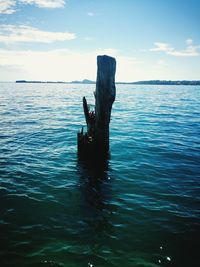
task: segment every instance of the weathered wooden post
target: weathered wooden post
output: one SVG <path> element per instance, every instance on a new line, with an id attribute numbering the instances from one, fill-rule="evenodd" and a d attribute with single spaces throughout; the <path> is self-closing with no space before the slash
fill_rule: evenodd
<path id="1" fill-rule="evenodd" d="M 103 56 L 97 56 L 97 74 L 96 89 L 94 93 L 95 97 L 95 111 L 90 111 L 85 97 L 83 99 L 83 106 L 87 127 L 87 131 L 85 134 L 82 129 L 78 134 L 78 150 L 79 156 L 87 158 L 93 157 L 94 155 L 99 156 L 106 156 L 109 151 L 109 126 L 111 114 L 112 105 L 115 99 L 116 92 L 115 83 L 116 61 L 114 58 L 105 55 Z"/>
<path id="2" fill-rule="evenodd" d="M 115 99 L 116 92 L 115 83 L 115 79 L 116 63 L 115 59 L 107 56 L 97 56 L 97 76 L 95 96 L 95 141 L 97 149 L 106 154 L 109 150 L 109 126 L 111 113 L 112 105 Z"/>

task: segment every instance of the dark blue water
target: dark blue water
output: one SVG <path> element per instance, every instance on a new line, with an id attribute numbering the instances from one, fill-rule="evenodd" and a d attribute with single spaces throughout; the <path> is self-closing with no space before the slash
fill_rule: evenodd
<path id="1" fill-rule="evenodd" d="M 200 202 L 200 86 L 133 86 L 117 85 L 117 98 L 114 104 L 110 129 L 111 157 L 101 168 L 86 166 L 77 160 L 76 135 L 81 126 L 85 125 L 82 108 L 82 97 L 86 95 L 88 102 L 93 103 L 94 85 L 29 84 L 0 83 L 0 90 L 0 241 L 0 266 L 10 266 L 14 267 L 33 266 L 99 267 L 122 266 L 151 267 L 166 266 L 189 267 L 199 266 Z"/>

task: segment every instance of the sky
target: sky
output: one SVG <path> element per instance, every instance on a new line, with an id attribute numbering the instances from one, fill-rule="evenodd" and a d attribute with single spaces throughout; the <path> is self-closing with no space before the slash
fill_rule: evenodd
<path id="1" fill-rule="evenodd" d="M 116 81 L 123 81 L 127 82 L 143 80 L 200 80 L 200 0 L 195 0 L 0 0 L 0 81 L 31 80 L 54 81 L 67 81 L 88 79 L 96 81 L 96 55 L 109 55 L 115 57 L 117 61 Z"/>

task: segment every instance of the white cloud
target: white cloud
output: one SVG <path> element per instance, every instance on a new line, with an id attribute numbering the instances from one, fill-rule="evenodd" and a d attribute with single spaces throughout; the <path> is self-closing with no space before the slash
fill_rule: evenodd
<path id="1" fill-rule="evenodd" d="M 116 80 L 121 81 L 131 80 L 134 79 L 134 76 L 137 71 L 136 65 L 138 62 L 134 59 L 120 55 L 117 50 L 109 48 L 111 49 L 101 49 L 94 51 L 82 53 L 65 49 L 60 49 L 45 51 L 19 51 L 13 50 L 0 49 L 0 59 L 1 65 L 5 65 L 7 69 L 10 68 L 11 70 L 13 65 L 15 67 L 15 71 L 6 72 L 8 73 L 1 77 L 2 74 L 0 72 L 0 80 L 26 79 L 33 80 L 60 80 L 67 81 L 79 79 L 83 79 L 87 78 L 92 80 L 96 80 L 96 59 L 97 55 L 102 55 L 106 54 L 112 56 L 114 56 L 117 60 L 117 67 Z M 16 71 L 16 66 L 18 66 L 18 71 Z M 18 78 L 16 76 L 18 72 Z"/>
<path id="2" fill-rule="evenodd" d="M 169 53 L 167 52 L 172 51 L 173 51 L 173 50 L 172 46 L 171 48 L 170 45 L 166 43 L 156 42 L 154 44 L 156 47 L 150 49 L 150 51 L 156 52 L 160 51 Z"/>
<path id="3" fill-rule="evenodd" d="M 188 45 L 192 45 L 193 41 L 192 39 L 188 38 L 186 41 L 187 46 Z"/>
<path id="4" fill-rule="evenodd" d="M 52 8 L 50 9 L 57 8 L 62 8 L 65 6 L 66 2 L 65 0 L 0 0 L 0 14 L 7 14 L 7 15 L 15 13 L 17 10 L 16 5 L 17 7 L 17 3 L 27 4 L 31 5 L 35 5 L 40 8 Z"/>
<path id="5" fill-rule="evenodd" d="M 199 56 L 200 54 L 200 50 L 199 52 L 200 46 L 200 45 L 195 46 L 194 44 L 193 46 L 193 40 L 191 39 L 187 39 L 186 42 L 186 46 L 185 50 L 174 50 L 176 49 L 172 47 L 168 44 L 166 43 L 155 42 L 154 44 L 156 47 L 150 49 L 150 51 L 157 52 L 163 52 L 169 55 L 175 56 L 178 57 L 190 57 Z"/>
<path id="6" fill-rule="evenodd" d="M 177 51 L 175 50 L 168 53 L 169 54 L 173 56 L 182 57 L 190 57 L 199 56 L 200 54 L 198 50 L 200 49 L 200 46 L 191 46 L 193 45 L 189 46 L 184 50 L 181 51 Z"/>
<path id="7" fill-rule="evenodd" d="M 15 12 L 16 12 L 15 5 L 16 7 L 16 1 L 14 0 L 1 0 L 0 3 L 0 14 L 11 14 Z"/>
<path id="8" fill-rule="evenodd" d="M 94 40 L 94 38 L 92 37 L 87 36 L 89 37 L 84 37 L 85 42 L 86 41 L 90 41 Z"/>
<path id="9" fill-rule="evenodd" d="M 42 8 L 60 8 L 64 7 L 65 3 L 65 0 L 21 0 L 19 1 L 25 4 L 34 4 L 39 7 Z"/>
<path id="10" fill-rule="evenodd" d="M 87 15 L 92 17 L 96 15 L 92 12 L 88 12 Z"/>
<path id="11" fill-rule="evenodd" d="M 76 37 L 74 33 L 64 32 L 57 32 L 43 31 L 39 29 L 33 27 L 22 25 L 17 26 L 15 25 L 9 25 L 3 24 L 1 25 L 0 26 L 0 42 L 6 43 L 21 42 L 36 42 L 49 43 L 57 41 L 62 41 L 75 39 Z"/>

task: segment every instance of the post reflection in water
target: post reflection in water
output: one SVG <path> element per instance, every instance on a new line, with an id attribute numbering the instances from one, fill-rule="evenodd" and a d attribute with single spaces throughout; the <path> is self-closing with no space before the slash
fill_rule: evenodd
<path id="1" fill-rule="evenodd" d="M 108 264 L 108 257 L 111 252 L 107 246 L 109 243 L 109 239 L 113 236 L 114 232 L 112 221 L 112 191 L 110 173 L 111 175 L 111 170 L 109 164 L 109 160 L 105 159 L 106 160 L 92 161 L 84 161 L 78 160 L 77 165 L 78 174 L 80 178 L 79 181 L 79 186 L 81 193 L 81 198 L 82 202 L 80 203 L 81 209 L 81 213 L 82 221 L 85 226 L 87 234 L 86 238 L 90 249 L 88 260 L 88 266 L 95 264 Z"/>

